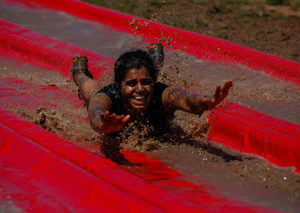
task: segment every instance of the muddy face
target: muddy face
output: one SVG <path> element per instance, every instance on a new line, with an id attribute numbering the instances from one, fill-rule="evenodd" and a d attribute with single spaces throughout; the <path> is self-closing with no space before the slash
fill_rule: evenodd
<path id="1" fill-rule="evenodd" d="M 122 97 L 124 104 L 126 110 L 131 113 L 135 112 L 142 113 L 144 112 L 148 105 L 151 99 L 153 92 L 153 86 L 154 82 L 150 76 L 147 70 L 143 65 L 142 67 L 138 69 L 134 68 L 129 70 L 127 74 L 125 75 L 124 79 L 121 83 L 121 87 Z"/>

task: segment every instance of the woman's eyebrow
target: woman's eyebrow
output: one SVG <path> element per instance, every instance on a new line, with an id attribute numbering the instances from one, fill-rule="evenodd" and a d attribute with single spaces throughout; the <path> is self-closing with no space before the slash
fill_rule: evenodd
<path id="1" fill-rule="evenodd" d="M 137 79 L 132 79 L 125 81 L 126 83 L 129 82 L 137 82 Z"/>
<path id="2" fill-rule="evenodd" d="M 138 81 L 137 78 L 133 78 L 135 79 L 125 80 L 125 82 L 135 81 Z M 142 80 L 152 80 L 152 78 L 148 77 L 144 78 L 140 79 Z"/>

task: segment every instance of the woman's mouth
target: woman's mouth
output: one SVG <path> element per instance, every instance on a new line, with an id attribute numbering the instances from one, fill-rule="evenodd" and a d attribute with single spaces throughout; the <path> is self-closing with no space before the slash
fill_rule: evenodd
<path id="1" fill-rule="evenodd" d="M 143 107 L 145 106 L 147 101 L 146 102 L 146 97 L 144 96 L 136 96 L 131 99 L 132 101 L 132 105 L 140 106 L 140 107 L 144 106 Z"/>

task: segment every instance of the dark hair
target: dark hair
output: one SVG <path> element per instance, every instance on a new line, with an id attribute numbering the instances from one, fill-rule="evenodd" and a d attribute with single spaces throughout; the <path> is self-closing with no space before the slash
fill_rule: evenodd
<path id="1" fill-rule="evenodd" d="M 115 83 L 119 86 L 123 80 L 125 76 L 129 70 L 134 68 L 138 69 L 142 67 L 143 66 L 145 66 L 151 78 L 156 82 L 157 78 L 158 70 L 154 64 L 152 59 L 146 51 L 140 50 L 136 50 L 134 51 L 130 51 L 123 54 L 119 57 L 115 63 L 114 68 L 114 75 Z"/>

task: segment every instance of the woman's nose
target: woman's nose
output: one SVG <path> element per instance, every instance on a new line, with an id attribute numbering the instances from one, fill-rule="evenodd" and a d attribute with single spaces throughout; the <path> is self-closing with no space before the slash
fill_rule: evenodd
<path id="1" fill-rule="evenodd" d="M 144 89 L 143 85 L 139 82 L 138 82 L 135 88 L 136 92 L 143 92 L 144 90 Z"/>

